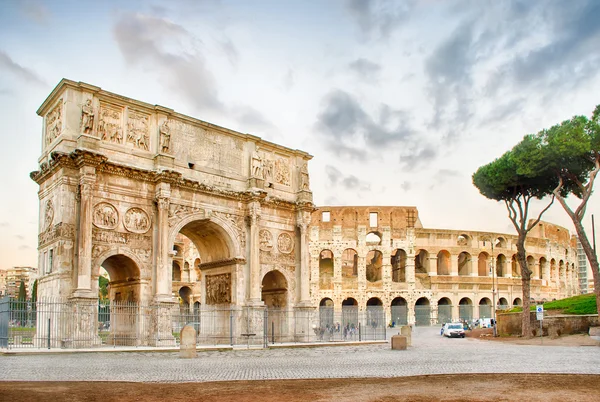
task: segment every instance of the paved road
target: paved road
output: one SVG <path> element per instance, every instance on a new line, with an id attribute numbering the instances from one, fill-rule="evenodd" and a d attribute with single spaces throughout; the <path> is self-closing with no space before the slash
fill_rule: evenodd
<path id="1" fill-rule="evenodd" d="M 377 377 L 392 377 L 431 374 L 477 373 L 567 373 L 600 374 L 600 347 L 588 347 L 526 346 L 484 341 L 476 339 L 449 339 L 440 337 L 438 327 L 416 327 L 413 336 L 413 346 L 406 351 L 391 351 L 389 344 L 333 347 L 222 351 L 200 352 L 197 359 L 180 359 L 177 353 L 137 352 L 80 354 L 76 353 L 37 355 L 0 356 L 0 381 L 14 380 L 31 381 L 123 381 L 146 382 L 188 382 L 277 379 Z"/>

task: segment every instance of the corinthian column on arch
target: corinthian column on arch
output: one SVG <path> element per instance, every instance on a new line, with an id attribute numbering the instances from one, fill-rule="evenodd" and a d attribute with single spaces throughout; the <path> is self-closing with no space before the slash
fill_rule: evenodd
<path id="1" fill-rule="evenodd" d="M 171 282 L 169 262 L 169 231 L 168 216 L 170 201 L 170 185 L 167 183 L 159 183 L 156 193 L 157 215 L 156 225 L 157 225 L 156 253 L 154 293 L 154 300 L 159 302 L 171 300 Z"/>
<path id="2" fill-rule="evenodd" d="M 248 222 L 250 226 L 250 245 L 249 249 L 250 257 L 250 269 L 249 282 L 250 286 L 248 304 L 261 304 L 260 254 L 259 247 L 260 247 L 259 230 L 259 225 L 261 210 L 260 201 L 252 201 L 249 205 L 249 209 Z"/>
<path id="3" fill-rule="evenodd" d="M 300 248 L 299 252 L 300 260 L 300 277 L 299 305 L 308 307 L 310 304 L 310 274 L 309 253 L 308 230 L 311 218 L 310 212 L 304 211 L 299 211 L 297 218 L 297 225 L 299 229 L 300 237 Z"/>
<path id="4" fill-rule="evenodd" d="M 96 181 L 96 170 L 94 166 L 80 165 L 79 190 L 79 224 L 78 231 L 79 235 L 78 240 L 77 277 L 77 285 L 73 296 L 78 297 L 93 297 L 91 288 L 92 242 L 93 197 L 93 188 Z"/>

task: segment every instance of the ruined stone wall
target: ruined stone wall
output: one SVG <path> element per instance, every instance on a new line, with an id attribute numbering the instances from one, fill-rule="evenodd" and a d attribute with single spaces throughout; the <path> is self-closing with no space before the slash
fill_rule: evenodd
<path id="1" fill-rule="evenodd" d="M 365 309 L 368 302 L 382 305 L 388 314 L 392 303 L 409 306 L 409 319 L 416 302 L 420 299 L 419 304 L 430 304 L 431 319 L 435 320 L 438 304 L 448 303 L 454 318 L 467 314 L 474 317 L 491 310 L 492 299 L 506 307 L 521 303 L 522 293 L 520 270 L 516 260 L 516 248 L 517 236 L 500 233 L 423 228 L 418 219 L 418 213 L 414 207 L 320 207 L 313 215 L 310 231 L 311 281 L 311 299 L 315 306 L 325 304 L 324 300 L 331 299 L 335 309 L 341 309 L 342 303 L 350 298 L 357 300 L 359 309 Z M 577 284 L 576 255 L 567 232 L 566 236 L 555 236 L 549 239 L 529 236 L 526 244 L 529 267 L 533 272 L 531 283 L 531 297 L 536 300 L 549 300 L 572 295 L 578 292 Z M 347 255 L 354 255 L 356 273 L 346 268 L 352 264 Z M 373 213 L 377 212 L 377 220 L 373 222 Z M 410 226 L 409 221 L 415 222 L 415 227 Z"/>

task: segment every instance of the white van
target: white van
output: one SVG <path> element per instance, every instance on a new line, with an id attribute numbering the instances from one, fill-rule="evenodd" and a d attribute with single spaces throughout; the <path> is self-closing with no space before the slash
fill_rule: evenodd
<path id="1" fill-rule="evenodd" d="M 479 321 L 479 328 L 492 328 L 493 324 L 492 323 L 492 319 L 490 318 L 481 318 Z"/>

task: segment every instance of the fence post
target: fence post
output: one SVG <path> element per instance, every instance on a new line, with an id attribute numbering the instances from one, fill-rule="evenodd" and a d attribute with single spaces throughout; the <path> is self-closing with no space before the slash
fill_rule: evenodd
<path id="1" fill-rule="evenodd" d="M 230 345 L 233 346 L 233 310 L 231 306 L 230 308 L 230 315 L 229 319 L 230 333 Z"/>
<path id="2" fill-rule="evenodd" d="M 51 328 L 51 320 L 52 319 L 48 318 L 47 333 L 47 348 L 50 349 L 51 347 L 51 338 L 50 334 Z"/>
<path id="3" fill-rule="evenodd" d="M 268 348 L 268 311 L 267 307 L 265 307 L 263 316 L 263 340 L 264 348 Z"/>

